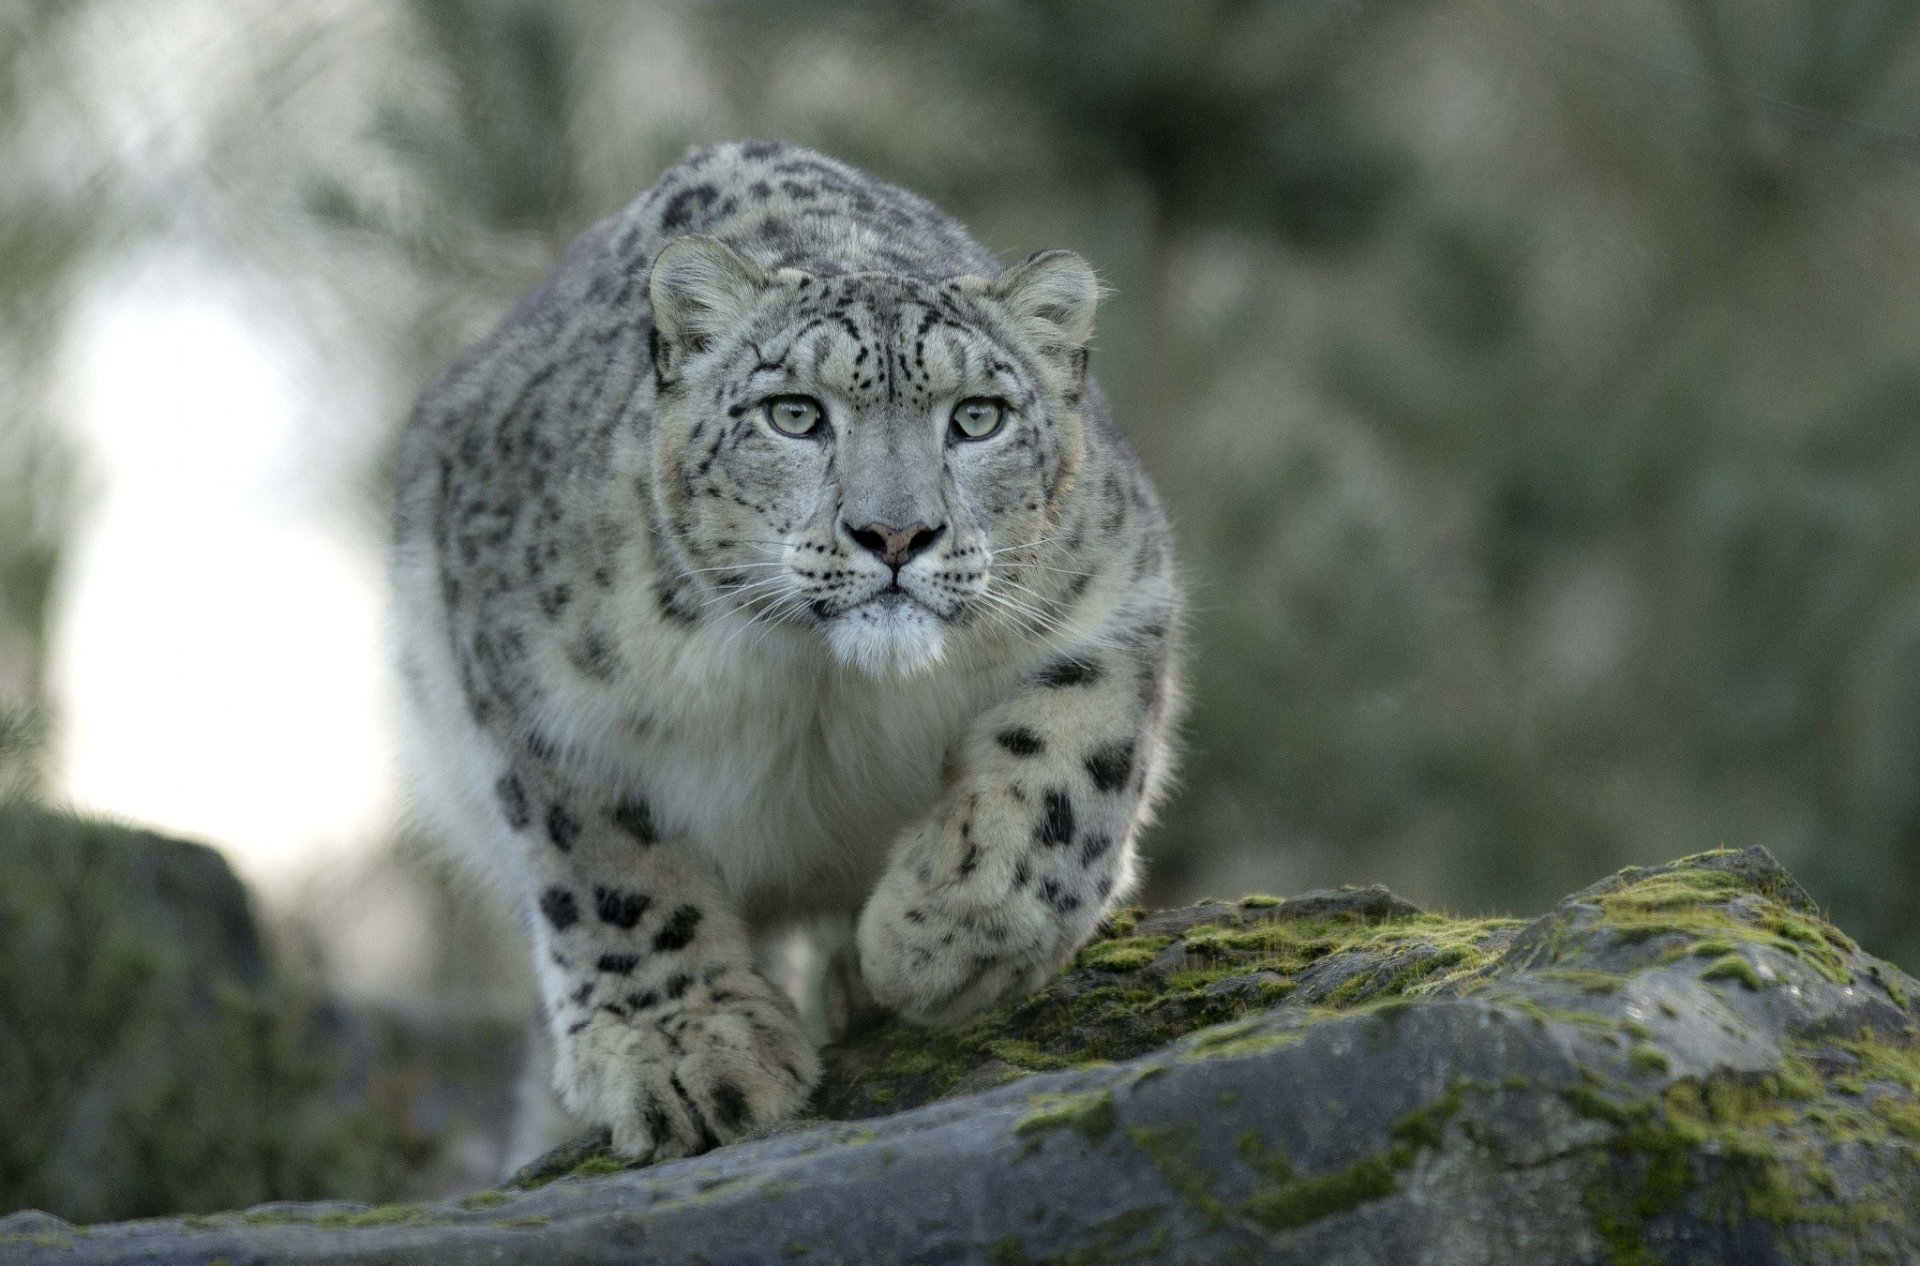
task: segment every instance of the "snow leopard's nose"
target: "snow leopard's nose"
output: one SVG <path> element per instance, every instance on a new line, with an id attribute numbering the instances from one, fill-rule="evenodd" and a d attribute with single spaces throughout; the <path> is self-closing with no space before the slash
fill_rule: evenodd
<path id="1" fill-rule="evenodd" d="M 847 523 L 848 533 L 855 541 L 897 572 L 902 567 L 929 547 L 945 533 L 945 525 L 931 526 L 924 523 L 914 523 L 902 528 L 878 521 L 858 527 Z"/>

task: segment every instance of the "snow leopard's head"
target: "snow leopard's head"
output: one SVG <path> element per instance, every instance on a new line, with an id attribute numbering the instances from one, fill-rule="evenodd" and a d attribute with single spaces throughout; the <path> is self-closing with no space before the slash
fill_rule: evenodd
<path id="1" fill-rule="evenodd" d="M 994 278 L 959 276 L 936 281 L 889 273 L 817 275 L 786 269 L 771 273 L 717 238 L 674 239 L 656 257 L 650 282 L 659 402 L 654 438 L 654 493 L 687 579 L 745 619 L 816 628 L 841 661 L 874 673 L 909 672 L 937 661 L 965 631 L 1029 628 L 1037 615 L 1022 576 L 1038 565 L 1083 461 L 1086 438 L 1081 396 L 1099 286 L 1088 264 L 1070 251 L 1047 251 Z"/>

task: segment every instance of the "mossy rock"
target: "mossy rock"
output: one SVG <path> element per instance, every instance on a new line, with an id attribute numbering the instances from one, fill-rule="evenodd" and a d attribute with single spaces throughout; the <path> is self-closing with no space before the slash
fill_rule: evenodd
<path id="1" fill-rule="evenodd" d="M 212 849 L 106 821 L 78 818 L 17 801 L 0 806 L 0 1214 L 31 1206 L 83 1221 L 219 1209 L 269 1199 L 397 1192 L 402 1176 L 423 1161 L 431 1146 L 385 1106 L 345 1100 L 328 1018 L 296 997 L 271 973 L 243 886 Z"/>
<path id="2" fill-rule="evenodd" d="M 941 1097 L 1029 1074 L 1138 1058 L 1200 1029 L 1285 1006 L 1354 1008 L 1382 998 L 1428 994 L 1495 958 L 1523 925 L 1517 920 L 1458 920 L 1429 915 L 1378 887 L 1316 892 L 1286 901 L 1257 897 L 1234 903 L 1211 901 L 1154 914 L 1132 909 L 1115 916 L 1064 975 L 1034 997 L 994 1010 L 950 1032 L 888 1024 L 830 1049 L 815 1109 L 829 1119 L 855 1119 L 902 1111 Z"/>
<path id="3" fill-rule="evenodd" d="M 72 1233 L 43 1221 L 14 1230 L 22 1261 L 293 1260 L 764 1262 L 843 1261 L 1426 1263 L 1903 1262 L 1920 1258 L 1920 1050 L 1913 980 L 1860 951 L 1761 850 L 1707 854 L 1608 878 L 1532 922 L 1443 919 L 1370 889 L 1123 915 L 1049 990 L 952 1033 L 883 1026 L 830 1052 L 821 1111 L 869 1119 L 818 1123 L 638 1171 L 590 1145 L 558 1158 L 539 1185 L 436 1206 L 271 1208 L 194 1227 L 164 1223 Z"/>
<path id="4" fill-rule="evenodd" d="M 959 1029 L 939 1030 L 869 1019 L 856 1036 L 825 1051 L 825 1074 L 811 1106 L 816 1119 L 856 1120 L 898 1113 L 947 1096 L 970 1094 L 1038 1072 L 1096 1066 L 1146 1055 L 1198 1030 L 1267 1010 L 1284 999 L 1299 1005 L 1357 1005 L 1384 996 L 1428 991 L 1495 956 L 1524 924 L 1517 919 L 1461 920 L 1430 916 L 1379 886 L 1313 892 L 1288 900 L 1255 895 L 1234 903 L 1213 901 L 1152 913 L 1130 908 L 1114 916 L 1063 975 L 1037 994 L 984 1013 Z M 592 1165 L 618 1164 L 602 1136 L 588 1135 L 557 1149 L 514 1176 L 517 1184 L 532 1186 Z"/>

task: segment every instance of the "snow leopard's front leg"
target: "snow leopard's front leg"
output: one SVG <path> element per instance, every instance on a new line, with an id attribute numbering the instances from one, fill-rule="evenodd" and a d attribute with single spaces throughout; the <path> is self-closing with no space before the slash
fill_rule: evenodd
<path id="1" fill-rule="evenodd" d="M 535 882 L 527 897 L 539 980 L 554 1046 L 554 1088 L 568 1111 L 587 1124 L 609 1128 L 615 1148 L 636 1158 L 661 1159 L 698 1152 L 799 1111 L 818 1076 L 818 1058 L 786 996 L 754 969 L 746 928 L 703 861 L 686 843 L 661 838 L 649 806 L 638 796 L 616 799 L 584 790 L 535 757 L 502 774 L 495 790 L 500 812 Z"/>
<path id="2" fill-rule="evenodd" d="M 1152 624 L 1129 637 L 1130 646 L 1065 656 L 1043 666 L 1010 700 L 984 714 L 968 735 L 953 782 L 933 812 L 896 840 L 889 867 L 859 919 L 858 948 L 862 978 L 877 1001 L 917 1021 L 952 1023 L 1010 994 L 1038 989 L 1083 943 L 1135 879 L 1134 839 L 1167 756 L 1165 695 L 1172 687 L 1166 629 Z"/>

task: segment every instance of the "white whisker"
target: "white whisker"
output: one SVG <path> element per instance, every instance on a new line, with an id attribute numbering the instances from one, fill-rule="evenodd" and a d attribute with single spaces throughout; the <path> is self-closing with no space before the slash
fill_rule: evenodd
<path id="1" fill-rule="evenodd" d="M 769 593 L 778 593 L 788 585 L 786 576 L 761 577 L 748 584 L 732 589 L 723 590 L 708 597 L 701 602 L 701 611 L 713 605 L 731 600 L 737 605 L 744 607 Z"/>
<path id="2" fill-rule="evenodd" d="M 1002 554 L 1020 550 L 1032 549 L 1057 543 L 1066 539 L 1065 535 L 1057 535 L 1052 537 L 1039 538 L 1033 541 L 1020 543 L 996 548 L 991 548 L 985 551 L 989 557 L 997 557 Z"/>
<path id="3" fill-rule="evenodd" d="M 1035 562 L 1015 560 L 1006 566 L 1023 571 L 1030 570 L 1039 570 L 1072 576 L 1089 578 L 1093 577 L 1096 573 L 1052 566 Z"/>
<path id="4" fill-rule="evenodd" d="M 690 578 L 696 575 L 718 572 L 736 571 L 754 568 L 779 568 L 787 565 L 781 560 L 769 560 L 767 561 L 750 561 L 718 566 L 688 569 L 680 571 L 678 575 L 684 578 Z"/>

